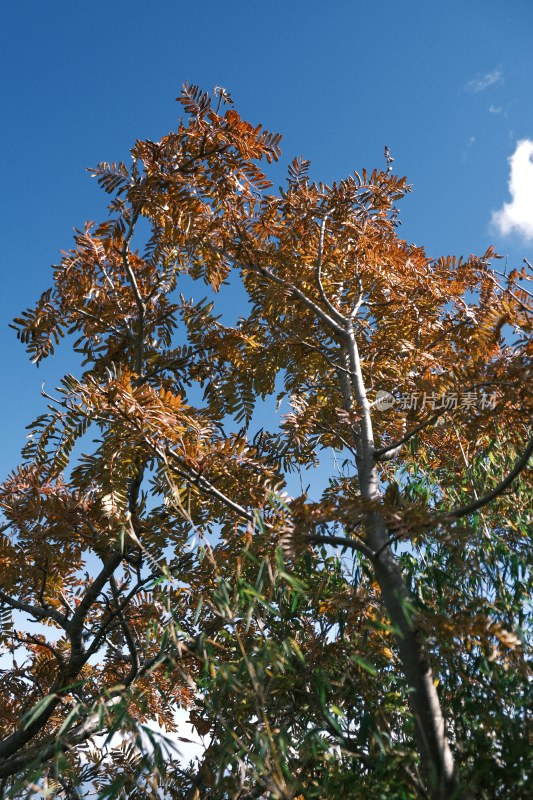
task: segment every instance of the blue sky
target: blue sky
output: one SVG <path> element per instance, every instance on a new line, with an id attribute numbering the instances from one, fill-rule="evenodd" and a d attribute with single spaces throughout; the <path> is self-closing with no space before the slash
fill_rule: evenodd
<path id="1" fill-rule="evenodd" d="M 38 370 L 30 364 L 7 323 L 49 286 L 51 264 L 57 261 L 59 250 L 70 247 L 72 228 L 105 215 L 105 197 L 83 169 L 103 160 L 126 160 L 135 138 L 159 138 L 176 125 L 179 111 L 174 99 L 185 80 L 209 89 L 218 84 L 228 88 L 244 118 L 284 134 L 282 167 L 273 173 L 276 185 L 283 181 L 286 164 L 300 153 L 312 161 L 312 177 L 330 182 L 362 167 L 382 167 L 385 144 L 395 157 L 394 167 L 413 184 L 413 194 L 404 201 L 402 236 L 426 247 L 430 255 L 482 253 L 491 242 L 513 267 L 533 253 L 533 5 L 530 0 L 471 0 L 380 2 L 287 0 L 186 3 L 179 0 L 93 0 L 89 2 L 21 0 L 3 5 L 0 38 L 3 122 L 0 131 L 3 158 L 2 273 L 0 344 L 2 444 L 0 474 L 16 465 L 28 422 L 44 409 L 39 390 L 43 381 L 52 389 L 58 377 L 74 365 L 67 348 Z"/>

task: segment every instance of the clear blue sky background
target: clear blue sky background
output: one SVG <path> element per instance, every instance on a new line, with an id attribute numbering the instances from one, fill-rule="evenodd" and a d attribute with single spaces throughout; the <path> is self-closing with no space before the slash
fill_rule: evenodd
<path id="1" fill-rule="evenodd" d="M 135 138 L 160 138 L 177 124 L 178 108 L 174 100 L 183 81 L 227 87 L 244 117 L 283 134 L 283 168 L 297 154 L 313 160 L 313 177 L 329 182 L 362 167 L 383 166 L 384 144 L 390 147 L 398 173 L 407 175 L 415 191 L 403 204 L 403 235 L 434 255 L 483 252 L 490 242 L 516 266 L 525 256 L 532 260 L 533 234 L 528 238 L 528 223 L 507 236 L 491 224 L 491 215 L 508 201 L 509 161 L 520 140 L 533 140 L 533 3 L 529 0 L 385 0 L 381 2 L 296 0 L 183 2 L 179 0 L 91 0 L 18 0 L 2 5 L 0 40 L 2 87 L 2 290 L 0 298 L 1 442 L 0 475 L 16 465 L 25 436 L 24 426 L 45 408 L 39 389 L 44 379 L 49 390 L 73 362 L 66 349 L 38 370 L 29 363 L 7 322 L 31 303 L 50 282 L 50 266 L 71 243 L 72 228 L 105 215 L 105 197 L 83 169 L 102 160 L 127 160 Z M 522 210 L 533 195 L 522 188 Z M 283 182 L 283 172 L 274 173 L 276 184 Z M 526 170 L 522 180 L 533 180 Z"/>

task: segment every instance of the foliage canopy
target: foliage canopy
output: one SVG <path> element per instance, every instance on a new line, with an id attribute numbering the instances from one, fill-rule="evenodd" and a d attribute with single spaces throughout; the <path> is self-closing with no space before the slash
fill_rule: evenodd
<path id="1" fill-rule="evenodd" d="M 494 267 L 492 249 L 480 257 L 434 259 L 399 237 L 397 204 L 410 187 L 393 173 L 390 153 L 383 170 L 363 171 L 330 186 L 309 179 L 309 161 L 293 160 L 285 188 L 274 194 L 261 164 L 278 160 L 280 137 L 242 120 L 225 89 L 210 95 L 187 85 L 179 98 L 186 120 L 158 142 L 136 141 L 130 165 L 101 163 L 92 173 L 110 198 L 108 220 L 86 225 L 54 271 L 52 287 L 13 324 L 34 363 L 50 356 L 64 337 L 83 358 L 81 374 L 65 376 L 45 411 L 32 425 L 21 464 L 0 487 L 4 523 L 0 535 L 1 708 L 0 781 L 3 796 L 133 798 L 378 798 L 525 797 L 531 775 L 531 631 L 528 625 L 531 591 L 530 504 L 532 303 L 526 267 L 503 274 Z M 206 742 L 200 761 L 185 765 L 149 724 L 156 722 L 173 732 L 180 707 Z M 223 322 L 217 311 L 217 292 L 228 281 L 242 283 L 249 301 L 235 325 Z M 309 468 L 329 469 L 328 451 L 337 454 L 323 491 L 303 490 Z M 187 299 L 192 281 L 205 288 L 206 300 Z M 303 487 L 298 497 L 287 493 L 299 476 Z M 284 416 L 267 410 L 277 402 Z"/>

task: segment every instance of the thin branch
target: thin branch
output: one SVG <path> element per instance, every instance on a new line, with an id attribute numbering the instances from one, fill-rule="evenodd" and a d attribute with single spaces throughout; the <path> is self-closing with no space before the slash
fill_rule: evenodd
<path id="1" fill-rule="evenodd" d="M 328 215 L 325 215 L 322 220 L 320 226 L 320 230 L 318 252 L 316 268 L 316 280 L 320 295 L 321 298 L 334 320 L 340 325 L 344 327 L 346 322 L 344 316 L 336 309 L 327 296 L 322 281 L 322 269 L 325 229 Z"/>
<path id="2" fill-rule="evenodd" d="M 116 297 L 116 288 L 111 277 L 109 275 L 106 269 L 100 261 L 97 262 L 101 270 L 112 291 L 115 295 Z M 116 298 L 117 300 L 118 302 L 118 298 Z"/>
<path id="3" fill-rule="evenodd" d="M 213 486 L 213 484 L 198 472 L 185 465 L 179 455 L 169 448 L 168 452 L 171 457 L 179 464 L 181 468 L 173 467 L 173 471 L 180 476 L 193 483 L 210 495 L 215 497 L 238 514 L 238 515 L 252 524 L 255 520 L 254 514 L 250 512 L 232 500 Z M 166 460 L 161 452 L 157 450 L 158 454 Z"/>
<path id="4" fill-rule="evenodd" d="M 42 571 L 43 575 L 40 588 L 38 592 L 38 597 L 42 608 L 46 609 L 48 606 L 44 598 L 44 594 L 46 590 L 47 581 L 48 575 L 48 567 L 41 567 L 37 565 L 37 569 Z M 48 558 L 46 558 L 46 563 L 48 566 Z"/>
<path id="5" fill-rule="evenodd" d="M 438 413 L 433 415 L 427 420 L 421 423 L 407 433 L 399 440 L 393 444 L 385 447 L 374 449 L 374 458 L 378 461 L 382 461 L 389 460 L 395 456 L 400 450 L 402 446 L 410 440 L 418 432 L 434 422 L 449 409 L 441 409 Z"/>
<path id="6" fill-rule="evenodd" d="M 501 291 L 505 292 L 510 295 L 517 304 L 527 313 L 532 313 L 532 308 L 528 306 L 521 300 L 516 295 L 509 286 L 502 286 L 496 279 L 493 275 L 489 274 L 489 277 L 492 281 Z M 523 287 L 520 284 L 517 288 L 529 297 L 533 299 L 533 294 Z M 505 278 L 506 276 L 495 270 L 491 270 Z"/>
<path id="7" fill-rule="evenodd" d="M 0 778 L 4 778 L 15 774 L 31 764 L 34 759 L 41 763 L 45 762 L 56 754 L 58 747 L 58 738 L 57 734 L 44 742 L 29 748 L 10 758 L 1 758 L 0 763 Z M 104 721 L 104 715 L 100 711 L 91 715 L 77 727 L 72 729 L 70 733 L 60 741 L 59 747 L 64 753 L 79 743 L 83 742 L 102 729 Z M 121 696 L 117 695 L 113 696 L 107 705 L 112 706 L 119 702 Z"/>
<path id="8" fill-rule="evenodd" d="M 352 445 L 337 431 L 327 426 L 321 426 L 319 429 L 321 432 L 328 433 L 336 437 L 341 444 L 348 450 L 351 452 L 354 457 L 357 457 L 357 452 L 354 445 Z M 335 448 L 331 449 L 335 452 Z"/>
<path id="9" fill-rule="evenodd" d="M 177 170 L 184 174 L 191 174 L 187 172 L 189 167 L 197 161 L 202 161 L 214 155 L 220 155 L 230 149 L 231 145 L 229 143 L 222 146 L 214 148 L 212 150 L 201 152 L 191 157 L 181 164 L 177 165 Z M 172 182 L 168 180 L 168 186 L 172 186 Z"/>
<path id="10" fill-rule="evenodd" d="M 467 324 L 470 320 L 469 318 L 465 319 L 464 318 L 454 323 L 447 329 L 443 331 L 434 339 L 427 345 L 421 346 L 420 349 L 425 352 L 426 352 L 433 348 L 450 334 L 457 329 L 463 325 Z"/>
<path id="11" fill-rule="evenodd" d="M 449 521 L 461 518 L 473 513 L 489 503 L 503 493 L 513 482 L 518 475 L 528 466 L 528 462 L 533 453 L 533 437 L 532 435 L 523 454 L 517 461 L 514 467 L 508 474 L 494 489 L 470 503 L 449 512 L 437 518 L 435 522 Z"/>
<path id="12" fill-rule="evenodd" d="M 449 412 L 459 410 L 458 408 L 442 408 L 436 413 L 404 435 L 401 439 L 390 445 L 380 448 L 374 449 L 374 456 L 377 461 L 387 461 L 394 457 L 400 450 L 403 445 L 417 433 L 437 420 L 443 415 Z M 475 391 L 484 387 L 503 386 L 515 386 L 519 384 L 517 383 L 487 380 L 469 385 L 464 391 Z"/>
<path id="13" fill-rule="evenodd" d="M 63 669 L 65 662 L 60 652 L 50 644 L 27 632 L 26 637 L 22 637 L 17 634 L 12 635 L 11 638 L 21 644 L 33 644 L 46 649 L 50 651 L 57 661 L 61 669 Z"/>
<path id="14" fill-rule="evenodd" d="M 129 243 L 134 231 L 136 223 L 139 217 L 142 205 L 140 202 L 133 211 L 128 230 L 124 238 L 122 247 L 120 252 L 125 270 L 131 286 L 138 311 L 138 326 L 137 337 L 136 370 L 139 375 L 142 375 L 144 356 L 144 331 L 146 306 L 141 294 L 137 281 L 128 257 Z"/>
<path id="15" fill-rule="evenodd" d="M 102 327 L 107 328 L 112 331 L 119 336 L 122 335 L 122 331 L 109 322 L 106 323 L 97 316 L 78 307 L 74 307 L 72 311 L 99 323 Z M 127 335 L 131 337 L 130 331 L 126 327 Z"/>
<path id="16" fill-rule="evenodd" d="M 346 537 L 314 534 L 309 534 L 305 536 L 305 540 L 312 544 L 324 544 L 335 545 L 352 549 L 357 551 L 364 555 L 371 560 L 374 559 L 375 555 L 371 549 L 361 541 Z"/>
<path id="17" fill-rule="evenodd" d="M 394 543 L 402 540 L 405 536 L 405 532 L 400 532 L 402 533 L 395 534 L 389 537 L 383 544 L 376 552 L 372 554 L 372 560 L 377 561 L 384 550 L 389 547 Z"/>
<path id="18" fill-rule="evenodd" d="M 299 338 L 296 341 L 300 344 L 315 352 L 319 353 L 326 361 L 338 374 L 339 371 L 350 375 L 350 371 L 346 369 L 341 366 L 328 355 L 319 347 L 310 343 L 303 339 Z"/>
<path id="19" fill-rule="evenodd" d="M 48 694 L 51 700 L 42 710 L 33 717 L 31 722 L 22 725 L 0 743 L 0 759 L 8 758 L 18 751 L 43 729 L 61 700 L 61 696 L 68 688 L 68 682 L 77 676 L 86 662 L 88 657 L 83 645 L 83 629 L 85 618 L 90 608 L 96 600 L 101 590 L 122 560 L 122 553 L 115 553 L 104 564 L 103 568 L 87 590 L 71 620 L 66 625 L 62 625 L 68 633 L 71 645 L 71 653 L 60 680 L 56 679 Z M 9 605 L 27 610 L 26 604 L 14 601 Z M 54 619 L 58 614 L 62 621 L 66 619 L 59 612 L 55 612 Z M 46 611 L 41 616 L 52 616 L 51 611 Z M 0 590 L 0 599 L 4 599 L 3 594 Z M 0 768 L 0 778 L 4 774 Z"/>
<path id="20" fill-rule="evenodd" d="M 346 331 L 336 320 L 329 315 L 313 301 L 300 289 L 293 284 L 288 282 L 276 275 L 270 270 L 264 267 L 250 263 L 244 263 L 240 264 L 236 262 L 238 266 L 249 269 L 267 278 L 277 284 L 282 286 L 288 290 L 296 297 L 304 303 L 309 309 L 313 311 L 324 324 L 344 339 L 346 336 Z"/>

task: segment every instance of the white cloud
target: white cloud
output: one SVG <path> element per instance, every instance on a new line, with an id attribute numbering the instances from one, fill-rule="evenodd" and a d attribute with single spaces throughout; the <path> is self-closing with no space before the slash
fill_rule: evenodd
<path id="1" fill-rule="evenodd" d="M 510 167 L 509 190 L 512 200 L 508 203 L 504 203 L 501 209 L 492 213 L 492 224 L 501 235 L 506 236 L 512 233 L 520 233 L 526 241 L 533 240 L 533 140 L 525 139 L 517 142 L 516 150 L 509 159 Z"/>
<path id="2" fill-rule="evenodd" d="M 465 85 L 468 92 L 477 93 L 483 91 L 491 86 L 502 82 L 503 78 L 502 72 L 499 70 L 494 70 L 479 76 L 471 80 Z"/>
<path id="3" fill-rule="evenodd" d="M 488 110 L 489 110 L 490 113 L 498 114 L 502 112 L 502 108 L 498 106 L 492 105 L 490 105 Z"/>

